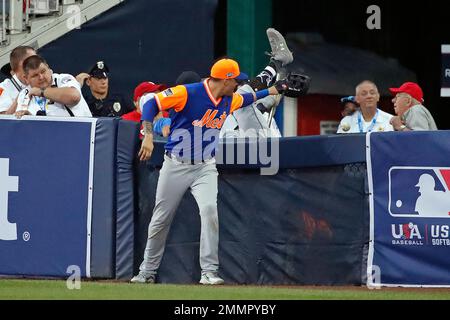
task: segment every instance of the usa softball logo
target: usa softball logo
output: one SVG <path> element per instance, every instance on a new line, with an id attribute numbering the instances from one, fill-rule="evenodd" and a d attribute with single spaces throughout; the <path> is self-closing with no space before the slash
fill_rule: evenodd
<path id="1" fill-rule="evenodd" d="M 428 167 L 392 167 L 389 171 L 389 212 L 391 216 L 404 217 L 445 218 L 450 218 L 450 168 Z"/>

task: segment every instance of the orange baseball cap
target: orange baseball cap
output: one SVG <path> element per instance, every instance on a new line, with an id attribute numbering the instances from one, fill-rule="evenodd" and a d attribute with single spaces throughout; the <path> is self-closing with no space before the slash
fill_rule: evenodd
<path id="1" fill-rule="evenodd" d="M 212 66 L 210 76 L 217 79 L 229 79 L 244 80 L 248 80 L 247 74 L 241 72 L 238 64 L 235 60 L 225 58 L 218 61 Z"/>

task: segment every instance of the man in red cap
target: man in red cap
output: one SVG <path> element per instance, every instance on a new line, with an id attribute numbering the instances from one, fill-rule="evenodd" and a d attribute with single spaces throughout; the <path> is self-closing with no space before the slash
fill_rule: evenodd
<path id="1" fill-rule="evenodd" d="M 147 81 L 141 83 L 135 88 L 134 92 L 133 101 L 136 109 L 122 116 L 122 119 L 136 122 L 140 122 L 142 114 L 142 106 L 148 101 L 153 98 L 155 94 L 164 90 L 168 87 L 163 84 L 156 84 L 152 82 Z M 162 116 L 157 119 L 154 124 L 154 131 L 159 134 L 165 137 L 169 136 L 170 128 L 170 119 Z M 140 135 L 140 139 L 143 139 L 144 133 L 141 126 Z"/>
<path id="2" fill-rule="evenodd" d="M 396 116 L 391 119 L 391 123 L 396 131 L 425 130 L 437 130 L 437 127 L 431 113 L 421 104 L 424 102 L 423 97 L 423 92 L 419 85 L 413 82 L 406 82 L 398 88 L 390 88 L 391 93 L 395 96 L 392 101 L 394 105 Z"/>

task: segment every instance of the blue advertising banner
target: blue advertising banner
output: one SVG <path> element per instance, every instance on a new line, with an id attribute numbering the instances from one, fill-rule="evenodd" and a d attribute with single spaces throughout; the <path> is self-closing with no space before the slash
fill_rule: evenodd
<path id="1" fill-rule="evenodd" d="M 26 117 L 20 120 L 4 117 L 0 121 L 0 275 L 67 277 L 69 273 L 79 272 L 82 277 L 90 277 L 90 248 L 93 152 L 95 133 L 95 119 L 34 117 Z"/>
<path id="2" fill-rule="evenodd" d="M 433 132 L 404 132 L 372 133 L 367 135 L 367 165 L 370 199 L 370 242 L 368 262 L 368 286 L 450 286 L 450 164 L 449 160 L 450 148 L 450 131 L 445 131 Z"/>

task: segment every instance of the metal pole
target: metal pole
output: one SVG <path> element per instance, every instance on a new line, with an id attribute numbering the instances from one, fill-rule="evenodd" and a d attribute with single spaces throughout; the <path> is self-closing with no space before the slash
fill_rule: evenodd
<path id="1" fill-rule="evenodd" d="M 29 0 L 25 0 L 26 5 L 25 10 L 25 25 L 28 26 L 29 20 L 30 9 L 29 5 L 30 7 L 30 2 Z"/>
<path id="2" fill-rule="evenodd" d="M 6 37 L 6 4 L 6 0 L 2 0 L 2 33 L 1 42 L 5 41 Z"/>
<path id="3" fill-rule="evenodd" d="M 278 104 L 274 106 L 273 106 L 271 110 L 270 111 L 268 121 L 269 130 L 270 129 L 272 121 L 276 112 Z M 279 103 L 281 103 L 281 101 L 282 101 L 284 97 L 284 93 L 283 93 L 280 98 Z"/>
<path id="4" fill-rule="evenodd" d="M 270 130 L 271 127 L 271 124 L 276 111 L 277 106 L 273 106 L 271 110 L 270 111 L 268 122 L 268 126 Z"/>

